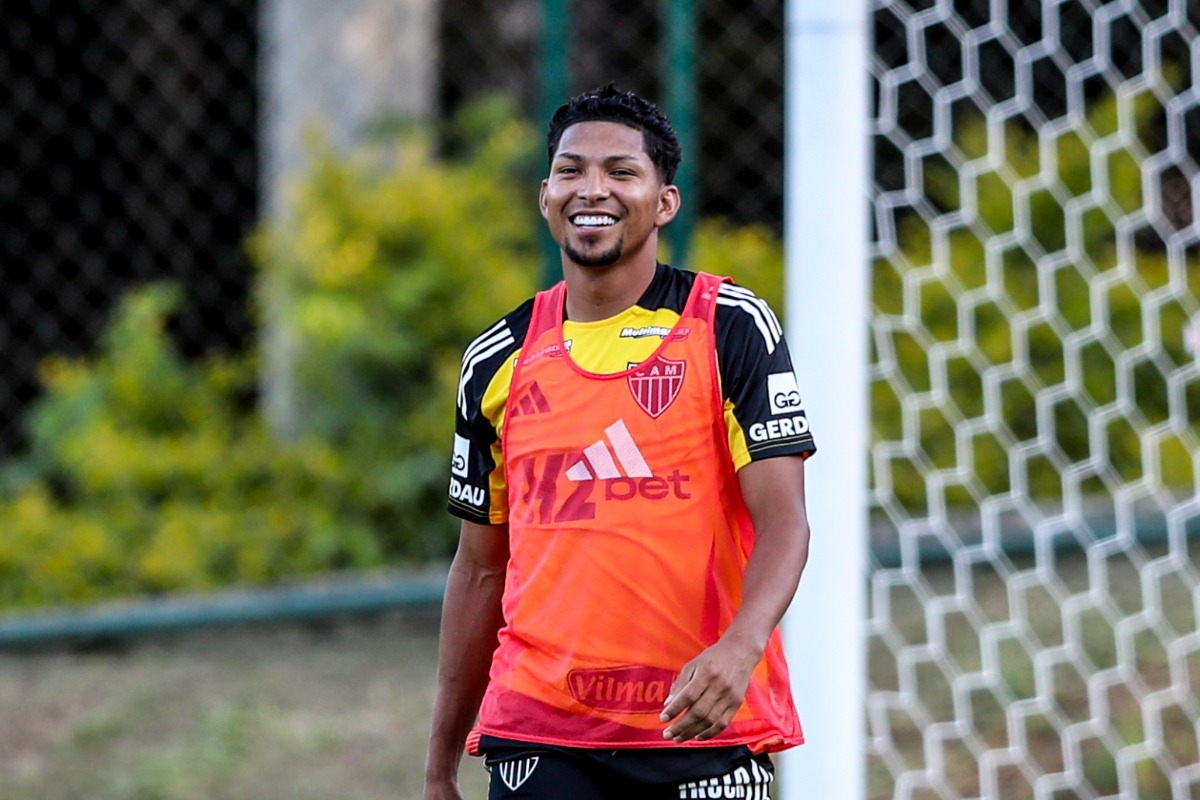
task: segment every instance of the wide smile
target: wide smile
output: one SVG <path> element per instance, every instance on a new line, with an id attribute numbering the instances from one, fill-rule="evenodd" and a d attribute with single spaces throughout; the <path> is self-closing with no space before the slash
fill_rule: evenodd
<path id="1" fill-rule="evenodd" d="M 582 233 L 604 231 L 617 223 L 617 218 L 609 214 L 592 212 L 590 213 L 579 213 L 571 215 L 570 220 L 574 227 Z"/>

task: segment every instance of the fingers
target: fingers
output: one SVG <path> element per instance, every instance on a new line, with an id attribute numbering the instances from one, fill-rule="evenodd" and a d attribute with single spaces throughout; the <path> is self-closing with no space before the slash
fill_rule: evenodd
<path id="1" fill-rule="evenodd" d="M 705 693 L 700 700 L 672 722 L 663 733 L 664 738 L 671 739 L 677 743 L 682 743 L 694 738 L 703 741 L 713 738 L 727 727 L 736 712 L 738 704 L 724 700 L 714 700 L 710 697 L 716 693 Z"/>
<path id="2" fill-rule="evenodd" d="M 689 661 L 683 668 L 671 687 L 662 712 L 660 716 L 661 721 L 668 722 L 692 706 L 699 696 L 700 692 L 699 687 L 693 686 L 693 679 L 695 672 L 695 664 Z"/>
<path id="3" fill-rule="evenodd" d="M 660 718 L 664 722 L 674 721 L 664 730 L 663 737 L 679 743 L 695 738 L 702 741 L 713 738 L 728 726 L 741 703 L 744 692 L 738 692 L 722 674 L 696 668 L 690 663 L 673 686 Z"/>

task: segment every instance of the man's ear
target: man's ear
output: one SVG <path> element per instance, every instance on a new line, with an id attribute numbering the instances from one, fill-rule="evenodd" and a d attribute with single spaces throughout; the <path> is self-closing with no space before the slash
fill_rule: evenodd
<path id="1" fill-rule="evenodd" d="M 539 191 L 539 210 L 543 219 L 548 219 L 548 210 L 546 200 L 548 184 L 548 180 L 544 179 L 541 183 Z"/>
<path id="2" fill-rule="evenodd" d="M 681 202 L 681 197 L 678 187 L 673 184 L 662 186 L 659 192 L 658 208 L 656 215 L 656 224 L 660 227 L 664 226 L 676 216 L 680 208 Z"/>

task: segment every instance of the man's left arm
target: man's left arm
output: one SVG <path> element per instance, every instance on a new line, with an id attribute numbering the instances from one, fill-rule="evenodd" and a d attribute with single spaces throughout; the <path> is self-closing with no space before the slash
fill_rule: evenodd
<path id="1" fill-rule="evenodd" d="M 800 456 L 783 456 L 751 462 L 738 471 L 739 483 L 755 529 L 755 543 L 744 572 L 742 606 L 721 638 L 685 665 L 671 689 L 660 719 L 670 723 L 663 736 L 678 743 L 713 738 L 728 726 L 743 701 L 753 672 L 762 657 L 770 636 L 776 628 L 793 597 L 808 557 L 809 533 L 804 496 L 804 459 Z"/>

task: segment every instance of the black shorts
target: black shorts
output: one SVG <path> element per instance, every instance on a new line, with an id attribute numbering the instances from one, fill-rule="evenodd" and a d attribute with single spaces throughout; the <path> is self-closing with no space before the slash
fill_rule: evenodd
<path id="1" fill-rule="evenodd" d="M 607 800 L 611 799 L 686 800 L 690 798 L 738 798 L 742 800 L 768 800 L 775 770 L 767 754 L 752 755 L 746 747 L 705 748 L 667 748 L 648 750 L 599 750 L 557 747 L 484 737 L 481 746 L 490 775 L 489 800 Z"/>

